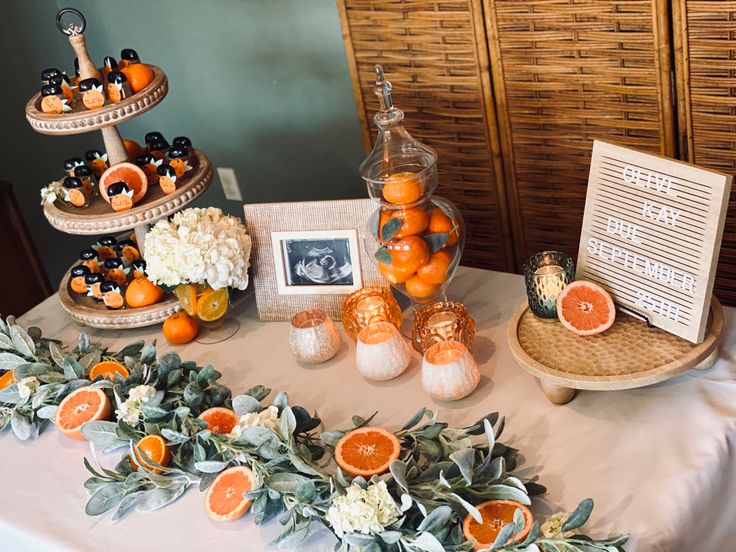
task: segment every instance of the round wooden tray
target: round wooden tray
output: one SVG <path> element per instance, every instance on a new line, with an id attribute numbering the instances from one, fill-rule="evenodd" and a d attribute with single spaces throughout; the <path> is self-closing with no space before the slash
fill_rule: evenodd
<path id="1" fill-rule="evenodd" d="M 41 101 L 40 92 L 33 96 L 26 105 L 26 116 L 33 129 L 40 133 L 50 135 L 68 135 L 88 132 L 115 125 L 137 116 L 149 110 L 162 101 L 168 91 L 168 80 L 163 70 L 156 66 L 149 65 L 154 74 L 154 79 L 145 89 L 120 102 L 107 104 L 100 109 L 89 110 L 79 101 L 70 112 L 59 114 L 48 114 L 41 111 L 40 106 Z"/>
<path id="2" fill-rule="evenodd" d="M 213 176 L 213 168 L 208 159 L 200 150 L 195 150 L 200 164 L 191 175 L 182 180 L 183 184 L 171 194 L 165 194 L 158 185 L 150 186 L 143 202 L 129 210 L 117 213 L 101 196 L 94 197 L 87 209 L 78 209 L 58 201 L 44 204 L 44 213 L 51 225 L 65 233 L 83 235 L 91 235 L 123 231 L 143 225 L 149 225 L 160 219 L 180 210 L 204 192 L 211 183 Z"/>
<path id="3" fill-rule="evenodd" d="M 594 390 L 612 390 L 642 387 L 669 379 L 692 368 L 709 368 L 716 359 L 718 343 L 723 331 L 724 320 L 722 305 L 713 296 L 705 339 L 701 344 L 694 344 L 657 328 L 649 327 L 642 321 L 619 312 L 613 326 L 603 334 L 587 337 L 576 336 L 566 329 L 556 320 L 544 320 L 532 314 L 526 301 L 515 312 L 508 324 L 508 343 L 515 358 L 523 368 L 538 378 L 547 397 L 556 404 L 563 404 L 572 400 L 579 389 Z"/>
<path id="4" fill-rule="evenodd" d="M 162 323 L 168 316 L 182 309 L 178 299 L 172 294 L 166 294 L 162 302 L 147 307 L 135 308 L 128 307 L 117 310 L 108 309 L 104 304 L 96 302 L 93 298 L 77 294 L 71 291 L 69 285 L 70 269 L 63 277 L 60 284 L 58 294 L 62 307 L 73 320 L 81 325 L 104 329 L 126 329 L 150 326 Z"/>

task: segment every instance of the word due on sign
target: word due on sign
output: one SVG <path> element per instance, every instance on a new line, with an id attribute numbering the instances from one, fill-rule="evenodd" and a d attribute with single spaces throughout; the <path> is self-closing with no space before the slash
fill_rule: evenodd
<path id="1" fill-rule="evenodd" d="M 645 317 L 651 324 L 695 343 L 703 342 L 707 324 L 713 285 L 732 180 L 731 176 L 707 170 L 685 163 L 647 154 L 595 140 L 593 150 L 577 268 L 577 278 L 596 282 L 607 290 L 622 310 Z"/>

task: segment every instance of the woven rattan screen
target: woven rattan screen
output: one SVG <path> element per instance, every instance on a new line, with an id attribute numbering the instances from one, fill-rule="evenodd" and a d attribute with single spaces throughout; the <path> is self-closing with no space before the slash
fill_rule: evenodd
<path id="1" fill-rule="evenodd" d="M 674 31 L 676 50 L 680 140 L 682 157 L 688 161 L 734 174 L 736 170 L 736 2 L 711 2 L 678 0 L 673 3 Z M 732 192 L 728 216 L 726 221 L 714 293 L 725 303 L 736 304 L 736 187 Z"/>
<path id="2" fill-rule="evenodd" d="M 338 0 L 338 4 L 348 60 L 354 85 L 359 116 L 363 127 L 366 150 L 370 149 L 375 130 L 371 123 L 378 106 L 373 90 L 375 63 L 382 64 L 388 79 L 393 83 L 395 104 L 406 112 L 406 127 L 418 139 L 436 149 L 439 155 L 440 186 L 438 193 L 452 200 L 462 211 L 468 229 L 463 264 L 499 270 L 513 270 L 514 266 L 506 202 L 502 184 L 500 159 L 488 69 L 488 58 L 480 0 L 431 1 L 427 0 Z"/>
<path id="3" fill-rule="evenodd" d="M 561 249 L 572 254 L 577 252 L 584 207 L 592 140 L 597 138 L 650 152 L 674 156 L 674 138 L 667 14 L 666 2 L 657 0 L 529 0 L 484 0 L 491 63 L 517 261 L 540 250 Z"/>

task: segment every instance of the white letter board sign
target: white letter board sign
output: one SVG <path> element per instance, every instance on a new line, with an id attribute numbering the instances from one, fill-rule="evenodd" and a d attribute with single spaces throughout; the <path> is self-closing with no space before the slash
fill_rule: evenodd
<path id="1" fill-rule="evenodd" d="M 642 315 L 653 325 L 695 343 L 702 342 L 706 329 L 714 280 L 732 181 L 731 176 L 662 157 L 646 154 L 604 142 L 594 141 L 576 275 L 577 279 L 593 281 L 607 290 L 623 311 Z"/>

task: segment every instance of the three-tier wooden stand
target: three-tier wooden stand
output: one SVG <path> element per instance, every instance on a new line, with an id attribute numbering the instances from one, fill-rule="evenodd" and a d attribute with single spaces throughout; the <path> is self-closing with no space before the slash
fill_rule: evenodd
<path id="1" fill-rule="evenodd" d="M 100 196 L 93 197 L 87 209 L 77 209 L 58 201 L 44 206 L 44 214 L 52 226 L 68 234 L 87 235 L 116 234 L 133 229 L 142 255 L 145 234 L 153 223 L 184 208 L 207 189 L 212 182 L 213 167 L 203 152 L 196 150 L 199 163 L 196 169 L 181 179 L 181 185 L 171 194 L 166 194 L 157 186 L 151 186 L 143 200 L 128 211 L 117 212 Z M 102 134 L 110 166 L 128 160 L 127 153 L 117 128 L 118 124 L 143 114 L 161 102 L 168 92 L 168 81 L 163 69 L 151 65 L 155 78 L 145 89 L 118 103 L 112 103 L 95 110 L 87 110 L 80 102 L 69 112 L 57 115 L 41 112 L 41 94 L 34 95 L 26 105 L 26 118 L 37 133 L 50 135 L 71 135 L 99 130 Z M 77 295 L 68 287 L 69 271 L 62 278 L 59 288 L 59 297 L 63 308 L 77 323 L 94 327 L 122 329 L 153 325 L 161 322 L 180 308 L 178 301 L 173 295 L 167 294 L 162 302 L 146 307 L 111 310 L 89 297 Z M 69 36 L 69 40 L 79 61 L 80 80 L 93 77 L 103 82 L 100 72 L 91 60 L 86 48 L 83 26 L 60 30 Z"/>

